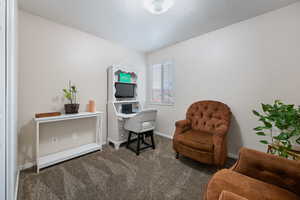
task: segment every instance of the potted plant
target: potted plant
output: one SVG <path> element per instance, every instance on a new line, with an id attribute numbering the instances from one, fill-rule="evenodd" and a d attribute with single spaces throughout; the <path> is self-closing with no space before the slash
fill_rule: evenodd
<path id="1" fill-rule="evenodd" d="M 64 89 L 63 88 L 64 96 L 69 102 L 69 104 L 65 104 L 64 106 L 66 115 L 67 114 L 73 114 L 78 113 L 79 108 L 79 104 L 77 102 L 77 95 L 78 91 L 76 87 L 76 86 L 71 84 L 71 81 L 69 81 L 69 87 Z"/>
<path id="2" fill-rule="evenodd" d="M 295 142 L 294 145 L 299 145 L 300 125 L 300 107 L 297 108 L 293 105 L 289 104 L 289 105 L 285 104 L 278 100 L 277 99 L 273 105 L 267 104 L 262 104 L 262 108 L 263 112 L 262 113 L 256 112 L 258 111 L 253 110 L 253 114 L 259 117 L 259 121 L 264 125 L 254 128 L 256 134 L 260 136 L 268 136 L 270 140 L 260 140 L 260 143 L 269 145 L 276 145 L 277 148 L 271 150 L 271 153 L 276 154 L 282 157 L 288 158 L 288 151 L 292 150 L 293 143 L 291 142 Z"/>

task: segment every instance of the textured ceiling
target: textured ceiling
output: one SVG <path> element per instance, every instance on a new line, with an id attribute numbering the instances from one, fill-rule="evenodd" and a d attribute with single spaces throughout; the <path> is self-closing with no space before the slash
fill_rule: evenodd
<path id="1" fill-rule="evenodd" d="M 251 18 L 269 11 L 277 9 L 298 1 L 299 0 L 175 0 L 175 6 L 166 13 L 158 16 L 152 15 L 143 9 L 143 0 L 19 0 L 19 7 L 24 10 L 56 22 L 82 30 L 108 40 L 116 42 L 126 47 L 140 51 L 147 52 L 153 51 L 196 36 L 221 28 L 237 22 Z"/>

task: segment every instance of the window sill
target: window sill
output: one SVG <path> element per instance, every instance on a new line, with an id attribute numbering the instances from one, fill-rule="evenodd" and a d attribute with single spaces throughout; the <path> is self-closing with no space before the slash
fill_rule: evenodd
<path id="1" fill-rule="evenodd" d="M 146 104 L 150 105 L 163 106 L 173 106 L 176 104 L 174 103 L 159 103 L 149 102 Z"/>

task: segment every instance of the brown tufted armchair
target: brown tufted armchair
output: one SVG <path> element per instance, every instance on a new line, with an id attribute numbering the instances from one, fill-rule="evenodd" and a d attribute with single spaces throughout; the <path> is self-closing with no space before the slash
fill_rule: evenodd
<path id="1" fill-rule="evenodd" d="M 181 154 L 188 157 L 201 162 L 209 164 L 214 164 L 220 167 L 224 166 L 227 156 L 227 149 L 226 136 L 230 126 L 231 117 L 231 113 L 230 108 L 226 105 L 220 102 L 214 101 L 200 101 L 191 105 L 188 110 L 186 116 L 186 120 L 177 121 L 175 125 L 176 125 L 176 129 L 173 141 L 173 147 L 176 153 L 176 159 Z"/>

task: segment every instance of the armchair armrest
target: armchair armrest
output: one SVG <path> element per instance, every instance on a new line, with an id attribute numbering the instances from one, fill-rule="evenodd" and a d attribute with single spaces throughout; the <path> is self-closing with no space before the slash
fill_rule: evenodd
<path id="1" fill-rule="evenodd" d="M 176 126 L 174 137 L 176 137 L 178 135 L 182 134 L 188 130 L 191 129 L 191 123 L 187 120 L 182 120 L 175 122 L 175 126 Z"/>
<path id="2" fill-rule="evenodd" d="M 227 191 L 222 191 L 221 196 L 220 194 L 219 200 L 247 200 L 249 199 L 240 196 L 231 192 Z"/>
<path id="3" fill-rule="evenodd" d="M 298 161 L 290 160 L 277 156 L 257 151 L 245 148 L 241 148 L 239 155 L 239 159 L 236 164 L 232 167 L 232 171 L 233 170 L 250 177 L 272 184 L 288 190 L 295 193 L 295 194 L 300 195 L 300 162 Z"/>
<path id="4" fill-rule="evenodd" d="M 188 120 L 180 120 L 175 123 L 176 128 L 189 128 L 191 124 L 190 123 Z"/>
<path id="5" fill-rule="evenodd" d="M 175 124 L 176 128 L 175 132 L 175 136 L 183 133 L 190 129 L 191 129 L 191 125 L 189 121 L 187 120 L 179 120 L 181 121 L 177 121 Z"/>

